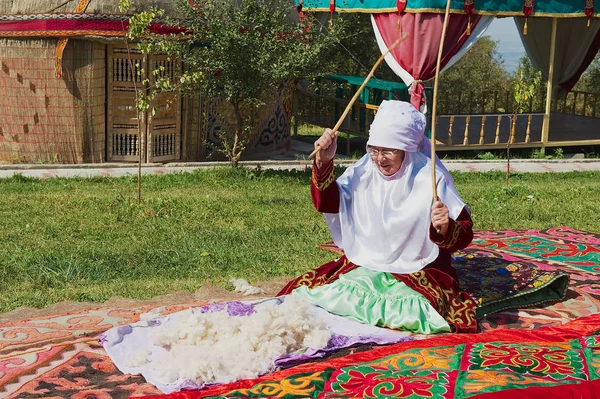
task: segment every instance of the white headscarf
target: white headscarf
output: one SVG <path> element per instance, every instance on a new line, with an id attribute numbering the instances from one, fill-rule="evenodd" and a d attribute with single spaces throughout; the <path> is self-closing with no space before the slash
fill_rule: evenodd
<path id="1" fill-rule="evenodd" d="M 383 101 L 371 126 L 368 145 L 405 150 L 405 158 L 399 171 L 392 176 L 384 176 L 367 154 L 346 170 L 336 181 L 340 190 L 340 209 L 338 214 L 324 214 L 334 242 L 343 249 L 350 262 L 373 270 L 397 273 L 411 273 L 422 269 L 437 258 L 440 249 L 428 239 L 433 197 L 431 185 L 431 159 L 428 139 L 424 135 L 426 118 L 409 103 L 398 101 Z M 438 196 L 448 208 L 450 217 L 455 220 L 465 206 L 455 187 L 451 176 L 436 156 Z"/>

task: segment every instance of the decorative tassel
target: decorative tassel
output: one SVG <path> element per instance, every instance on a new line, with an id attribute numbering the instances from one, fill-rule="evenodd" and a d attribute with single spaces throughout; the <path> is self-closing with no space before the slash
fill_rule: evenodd
<path id="1" fill-rule="evenodd" d="M 406 5 L 406 0 L 397 0 L 397 1 L 398 20 L 396 26 L 397 31 L 401 31 L 401 20 L 404 9 L 405 11 Z"/>
<path id="2" fill-rule="evenodd" d="M 330 29 L 333 23 L 332 21 L 333 17 L 333 13 L 335 12 L 335 0 L 330 0 L 329 6 L 330 14 L 330 15 L 329 25 Z"/>
<path id="3" fill-rule="evenodd" d="M 528 17 L 532 15 L 534 10 L 534 6 L 535 0 L 523 0 L 523 14 L 526 19 L 524 24 L 523 31 L 523 35 L 527 35 L 527 27 Z"/>
<path id="4" fill-rule="evenodd" d="M 588 18 L 587 23 L 587 27 L 590 27 L 590 21 L 593 16 L 594 16 L 595 10 L 594 0 L 584 0 L 584 12 L 585 14 Z"/>
<path id="5" fill-rule="evenodd" d="M 471 16 L 474 12 L 475 8 L 474 0 L 464 0 L 464 11 L 465 13 L 468 17 L 468 22 L 466 32 L 468 37 L 469 36 L 471 35 Z"/>

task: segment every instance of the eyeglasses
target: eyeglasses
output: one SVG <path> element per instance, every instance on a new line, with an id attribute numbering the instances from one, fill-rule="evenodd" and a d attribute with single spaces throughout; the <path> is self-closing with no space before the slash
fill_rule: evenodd
<path id="1" fill-rule="evenodd" d="M 384 158 L 389 158 L 393 156 L 401 150 L 394 149 L 380 150 L 374 148 L 368 147 L 367 152 L 371 157 L 375 158 L 379 156 L 380 153 Z"/>

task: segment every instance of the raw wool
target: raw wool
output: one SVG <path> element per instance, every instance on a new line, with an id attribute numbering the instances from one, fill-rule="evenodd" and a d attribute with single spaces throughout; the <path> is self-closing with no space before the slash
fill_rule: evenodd
<path id="1" fill-rule="evenodd" d="M 246 296 L 249 295 L 264 294 L 264 290 L 258 287 L 253 286 L 248 283 L 245 279 L 237 279 L 233 278 L 229 281 L 234 285 L 234 290 L 241 293 Z"/>
<path id="2" fill-rule="evenodd" d="M 287 297 L 285 301 L 279 305 L 271 301 L 255 306 L 256 313 L 246 316 L 230 316 L 226 309 L 219 312 L 203 313 L 188 311 L 173 325 L 168 324 L 157 327 L 151 337 L 154 345 L 161 346 L 164 350 L 152 352 L 148 359 L 153 374 L 166 383 L 173 383 L 179 380 L 190 380 L 199 385 L 217 383 L 227 383 L 243 379 L 255 378 L 274 369 L 274 359 L 305 347 L 315 349 L 325 347 L 329 341 L 331 334 L 324 323 L 315 318 L 310 311 L 311 305 L 295 297 Z"/>

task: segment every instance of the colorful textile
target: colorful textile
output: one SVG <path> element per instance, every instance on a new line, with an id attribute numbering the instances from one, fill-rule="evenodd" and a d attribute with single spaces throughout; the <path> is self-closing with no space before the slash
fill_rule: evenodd
<path id="1" fill-rule="evenodd" d="M 427 12 L 417 13 L 404 13 L 400 15 L 395 12 L 373 14 L 372 22 L 379 49 L 382 54 L 389 53 L 385 60 L 395 74 L 399 76 L 406 85 L 410 87 L 410 102 L 417 109 L 425 112 L 425 88 L 423 83 L 435 77 L 441 35 L 444 25 L 444 15 Z M 461 13 L 450 15 L 446 28 L 440 68 L 444 68 L 450 63 L 454 56 L 461 52 L 470 39 L 467 28 L 471 23 L 475 26 L 479 24 L 481 16 L 470 17 Z M 407 38 L 389 52 L 389 47 L 405 33 L 409 34 Z M 400 23 L 403 31 L 396 29 Z"/>
<path id="2" fill-rule="evenodd" d="M 140 376 L 125 375 L 116 368 L 97 341 L 98 334 L 112 327 L 139 321 L 139 315 L 150 310 L 155 306 L 128 308 L 96 308 L 0 324 L 0 397 L 25 399 L 42 398 L 81 398 L 85 397 L 122 398 L 132 395 L 147 395 L 161 393 L 156 388 L 149 384 Z M 166 314 L 184 309 L 191 305 L 178 305 L 163 308 L 159 314 Z M 201 305 L 206 303 L 194 303 Z"/>
<path id="3" fill-rule="evenodd" d="M 500 274 L 492 273 L 479 281 L 474 280 L 471 286 L 467 286 L 461 281 L 461 288 L 473 294 L 479 301 L 487 296 L 491 302 L 502 296 L 514 294 L 514 282 L 526 277 L 517 276 L 512 277 L 511 265 L 516 266 L 517 275 L 527 269 L 531 271 L 533 279 L 523 287 L 531 290 L 535 288 L 535 277 L 548 273 L 557 277 L 558 284 L 563 284 L 568 275 L 569 281 L 565 297 L 562 301 L 553 304 L 545 303 L 543 307 L 498 310 L 479 321 L 479 328 L 484 331 L 497 328 L 510 329 L 531 329 L 549 325 L 560 325 L 577 318 L 600 312 L 600 282 L 597 277 L 600 267 L 600 235 L 576 230 L 566 227 L 558 227 L 540 231 L 534 230 L 504 231 L 477 231 L 471 246 L 464 251 L 473 254 L 477 251 L 480 256 L 477 267 L 467 259 L 465 272 L 470 273 L 475 266 L 479 270 L 486 267 L 492 272 L 495 262 L 501 262 L 507 272 L 502 279 Z M 340 254 L 339 250 L 329 242 L 318 247 Z M 484 292 L 479 291 L 486 286 L 489 288 Z M 461 266 L 455 263 L 458 270 Z"/>
<path id="4" fill-rule="evenodd" d="M 399 281 L 388 273 L 374 271 L 364 268 L 358 268 L 350 272 L 342 275 L 332 283 L 310 289 L 305 286 L 294 289 L 293 295 L 299 296 L 324 309 L 331 313 L 353 319 L 365 324 L 409 331 L 421 334 L 429 334 L 441 332 L 450 332 L 450 326 L 435 310 L 424 296 L 413 290 L 404 283 Z"/>
<path id="5" fill-rule="evenodd" d="M 556 387 L 560 392 L 565 384 L 579 385 L 582 390 L 595 388 L 587 382 L 600 380 L 600 315 L 593 315 L 559 327 L 548 327 L 535 331 L 509 331 L 503 330 L 471 335 L 450 335 L 392 345 L 320 363 L 300 366 L 262 378 L 194 392 L 182 392 L 161 398 L 178 399 L 209 398 L 213 399 L 278 397 L 287 399 L 306 398 L 441 398 L 474 398 L 482 394 L 506 391 L 516 388 L 541 387 Z M 152 396 L 145 399 L 160 398 Z"/>
<path id="6" fill-rule="evenodd" d="M 190 311 L 183 311 L 123 326 L 114 327 L 99 336 L 99 340 L 117 368 L 124 373 L 140 374 L 150 383 L 165 393 L 202 388 L 204 384 L 188 379 L 168 380 L 155 369 L 151 363 L 157 359 L 163 359 L 166 352 L 164 347 L 155 345 L 154 332 L 162 326 L 175 324 L 183 317 L 190 317 Z M 413 334 L 368 325 L 332 314 L 315 306 L 310 306 L 310 314 L 328 328 L 332 336 L 324 348 L 301 348 L 296 351 L 282 355 L 272 360 L 272 369 L 288 367 L 322 358 L 343 349 L 361 345 L 382 345 L 417 339 Z M 277 306 L 285 301 L 286 297 L 262 299 L 255 304 L 234 301 L 193 308 L 192 313 L 211 313 L 226 310 L 230 316 L 241 317 L 253 314 L 258 310 L 258 305 Z M 130 360 L 140 356 L 144 355 L 148 361 L 141 364 L 132 365 Z M 224 367 L 235 365 L 224 362 L 220 364 Z M 216 350 L 210 356 L 219 356 Z"/>
<path id="7" fill-rule="evenodd" d="M 413 290 L 423 295 L 440 315 L 445 319 L 456 332 L 474 332 L 478 329 L 475 316 L 477 302 L 466 292 L 459 291 L 457 282 L 447 274 L 437 269 L 429 268 L 410 274 L 392 274 L 395 278 L 404 283 Z M 333 282 L 341 275 L 358 268 L 344 256 L 336 261 L 327 263 L 316 269 L 308 272 L 291 281 L 279 292 L 277 296 L 289 294 L 295 289 L 302 286 L 316 287 Z"/>
<path id="8" fill-rule="evenodd" d="M 398 355 L 399 364 L 415 363 L 412 368 L 422 373 L 439 368 L 429 348 L 481 344 L 487 342 L 531 344 L 530 349 L 539 351 L 550 342 L 561 344 L 588 336 L 597 335 L 600 325 L 597 315 L 600 311 L 600 235 L 579 231 L 565 227 L 544 230 L 498 231 L 478 231 L 471 248 L 496 259 L 536 268 L 537 272 L 566 273 L 571 279 L 564 301 L 529 309 L 503 310 L 485 317 L 478 323 L 484 334 L 435 336 L 424 340 L 377 348 L 367 352 L 362 348 L 350 357 L 340 357 L 319 363 L 314 362 L 263 377 L 260 381 L 272 382 L 263 397 L 275 397 L 283 384 L 284 389 L 301 388 L 298 380 L 292 386 L 287 376 L 300 373 L 312 375 L 320 371 L 314 367 L 341 368 L 357 362 L 369 362 L 374 357 Z M 139 314 L 149 311 L 152 307 L 145 307 L 88 309 L 65 314 L 37 317 L 29 320 L 0 323 L 0 397 L 13 398 L 120 398 L 159 394 L 158 390 L 139 377 L 120 373 L 96 341 L 98 334 L 115 326 L 133 323 L 139 320 Z M 581 361 L 581 367 L 587 367 L 590 382 L 578 378 L 580 367 L 575 361 L 574 372 L 566 378 L 550 380 L 544 375 L 512 373 L 526 357 L 522 357 L 505 371 L 491 370 L 453 370 L 450 375 L 462 378 L 453 381 L 476 381 L 489 393 L 477 392 L 469 395 L 481 394 L 482 399 L 496 389 L 498 398 L 518 399 L 536 397 L 526 394 L 542 391 L 537 397 L 564 398 L 574 391 L 569 387 L 576 387 L 577 398 L 597 398 L 600 363 L 596 348 L 591 348 L 584 338 L 580 342 L 585 359 Z M 212 395 L 222 395 L 235 389 L 247 389 L 256 386 L 256 382 L 243 382 L 224 388 L 230 390 L 203 392 Z M 162 315 L 194 306 L 206 305 L 206 301 L 165 308 Z M 464 391 L 446 391 L 444 398 L 464 398 Z M 311 391 L 310 378 L 304 378 L 306 390 Z M 511 380 L 521 389 L 517 390 L 507 388 Z M 369 381 L 375 382 L 377 375 L 373 374 Z M 574 384 L 561 384 L 568 380 Z M 172 399 L 185 397 L 180 394 Z M 309 392 L 305 398 L 315 394 Z"/>
<path id="9" fill-rule="evenodd" d="M 121 37 L 125 35 L 129 26 L 129 21 L 102 19 L 53 19 L 28 20 L 0 20 L 0 37 L 65 37 L 88 36 Z M 177 34 L 183 32 L 185 29 L 158 24 L 151 24 L 150 29 L 151 33 L 164 34 Z"/>
<path id="10" fill-rule="evenodd" d="M 534 16 L 571 17 L 579 16 L 585 17 L 585 2 L 581 0 L 564 0 L 544 1 L 540 0 L 535 2 Z M 345 0 L 336 3 L 336 12 L 397 13 L 397 0 Z M 523 16 L 523 0 L 487 0 L 484 2 L 478 3 L 474 14 L 505 16 Z M 446 0 L 409 0 L 403 13 L 429 12 L 444 13 L 446 6 Z M 329 0 L 313 0 L 304 4 L 303 10 L 309 12 L 329 12 Z M 464 14 L 464 2 L 453 1 L 451 5 L 451 13 Z M 297 4 L 304 0 L 295 0 Z M 600 15 L 596 12 L 595 16 Z"/>
<path id="11" fill-rule="evenodd" d="M 479 319 L 503 310 L 512 309 L 523 309 L 561 301 L 565 298 L 569 282 L 569 275 L 561 272 L 547 271 L 528 261 L 511 261 L 503 258 L 492 252 L 473 249 L 467 249 L 455 252 L 453 264 L 457 271 L 461 288 L 471 294 L 478 302 L 477 315 Z"/>

